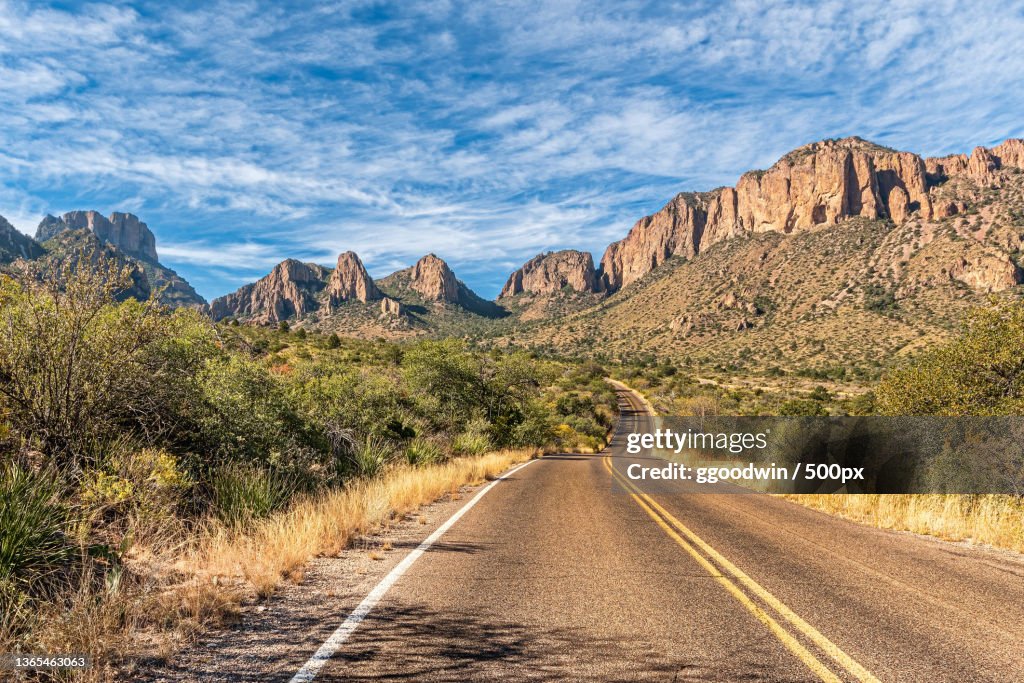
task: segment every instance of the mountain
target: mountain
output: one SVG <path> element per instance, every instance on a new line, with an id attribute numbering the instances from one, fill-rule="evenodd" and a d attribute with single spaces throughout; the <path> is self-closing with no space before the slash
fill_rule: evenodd
<path id="1" fill-rule="evenodd" d="M 588 253 L 572 250 L 542 253 L 528 261 L 520 268 L 512 273 L 499 295 L 499 299 L 507 298 L 522 294 L 549 295 L 558 293 L 567 288 L 573 291 L 596 293 L 602 291 L 602 284 L 595 270 L 592 256 Z"/>
<path id="2" fill-rule="evenodd" d="M 438 306 L 452 310 L 461 310 L 486 318 L 502 318 L 507 312 L 495 303 L 482 299 L 460 280 L 455 275 L 446 262 L 431 253 L 423 257 L 411 267 L 391 274 L 377 283 L 381 290 L 391 298 L 416 305 L 421 312 L 428 310 L 438 310 Z"/>
<path id="3" fill-rule="evenodd" d="M 510 275 L 498 298 L 499 303 L 510 312 L 516 321 L 525 322 L 549 318 L 558 320 L 571 313 L 593 306 L 602 299 L 604 288 L 599 272 L 595 269 L 592 254 L 571 249 L 562 251 L 542 253 L 531 259 Z"/>
<path id="4" fill-rule="evenodd" d="M 96 235 L 100 241 L 111 244 L 128 256 L 153 262 L 158 262 L 154 235 L 147 225 L 132 214 L 114 212 L 108 219 L 98 212 L 91 211 L 72 211 L 59 218 L 48 214 L 38 226 L 36 237 L 37 241 L 45 241 L 66 230 L 88 230 Z"/>
<path id="5" fill-rule="evenodd" d="M 460 281 L 444 261 L 432 254 L 423 257 L 414 266 L 397 272 L 377 282 L 370 277 L 357 254 L 348 251 L 341 254 L 334 269 L 290 259 L 278 264 L 266 277 L 211 302 L 207 310 L 214 320 L 230 318 L 253 324 L 274 324 L 284 320 L 290 320 L 323 331 L 337 331 L 352 335 L 400 337 L 452 329 L 505 313 L 500 307 L 479 297 Z"/>
<path id="6" fill-rule="evenodd" d="M 1022 141 L 1012 139 L 993 149 L 977 148 L 969 158 L 962 155 L 927 161 L 914 154 L 894 150 L 854 137 L 811 143 L 785 155 L 768 170 L 743 173 L 735 187 L 725 187 L 707 192 L 682 192 L 658 212 L 639 220 L 624 239 L 609 246 L 601 260 L 601 272 L 605 288 L 612 293 L 633 283 L 673 256 L 693 257 L 723 240 L 765 232 L 796 233 L 858 217 L 873 220 L 889 220 L 898 225 L 912 219 L 926 221 L 955 214 L 957 207 L 941 200 L 941 183 L 958 174 L 984 180 L 1004 167 L 1020 167 Z"/>
<path id="7" fill-rule="evenodd" d="M 0 264 L 8 264 L 19 258 L 29 260 L 37 258 L 46 252 L 38 242 L 19 231 L 2 216 L 0 216 Z"/>
<path id="8" fill-rule="evenodd" d="M 268 275 L 256 282 L 242 287 L 233 293 L 213 300 L 209 305 L 209 314 L 216 321 L 229 317 L 250 319 L 254 322 L 270 324 L 291 318 L 300 317 L 319 308 L 318 297 L 325 288 L 330 271 L 316 264 L 303 263 L 294 259 L 287 259 L 276 266 Z"/>
<path id="9" fill-rule="evenodd" d="M 382 295 L 357 255 L 351 251 L 346 251 L 339 256 L 336 267 L 330 276 L 327 286 L 328 302 L 331 309 L 346 301 L 358 301 L 364 303 L 373 300 L 381 299 Z"/>
<path id="10" fill-rule="evenodd" d="M 872 374 L 884 363 L 950 334 L 960 324 L 966 311 L 991 296 L 1018 297 L 1024 292 L 1020 262 L 1024 249 L 1024 141 L 1011 139 L 993 148 L 978 147 L 970 154 L 931 159 L 885 148 L 855 137 L 809 144 L 786 155 L 768 170 L 743 173 L 735 187 L 679 194 L 661 210 L 636 222 L 625 238 L 607 247 L 598 273 L 608 295 L 586 309 L 554 319 L 520 321 L 502 343 L 528 344 L 569 352 L 635 356 L 639 351 L 702 366 L 770 372 L 780 369 L 813 376 L 831 373 Z"/>
<path id="11" fill-rule="evenodd" d="M 96 238 L 96 242 L 115 249 L 118 256 L 122 255 L 135 264 L 147 280 L 149 290 L 161 291 L 160 299 L 162 303 L 175 307 L 201 306 L 206 303 L 187 281 L 174 271 L 159 263 L 154 232 L 134 214 L 115 212 L 106 217 L 96 211 L 85 211 L 75 210 L 58 217 L 47 214 L 37 227 L 36 240 L 46 243 L 67 232 L 87 232 Z M 92 242 L 79 239 L 75 242 L 85 246 Z"/>
<path id="12" fill-rule="evenodd" d="M 102 259 L 115 262 L 122 268 L 127 266 L 130 270 L 130 286 L 116 297 L 121 300 L 132 298 L 142 301 L 149 299 L 151 292 L 151 284 L 138 261 L 126 255 L 114 246 L 99 239 L 95 233 L 86 229 L 71 229 L 58 232 L 44 242 L 42 246 L 44 252 L 30 262 L 43 274 L 63 273 L 67 269 L 77 270 L 84 258 L 93 266 Z"/>

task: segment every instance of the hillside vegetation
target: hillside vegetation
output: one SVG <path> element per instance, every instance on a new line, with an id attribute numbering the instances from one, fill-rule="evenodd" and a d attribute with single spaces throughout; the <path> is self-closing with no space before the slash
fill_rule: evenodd
<path id="1" fill-rule="evenodd" d="M 101 251 L 83 262 L 95 265 L 0 279 L 0 608 L 0 648 L 7 652 L 88 652 L 97 658 L 96 677 L 111 676 L 144 633 L 163 642 L 225 616 L 239 600 L 268 593 L 312 556 L 342 547 L 357 534 L 545 448 L 600 449 L 614 420 L 614 394 L 603 381 L 604 368 L 543 360 L 525 352 L 480 352 L 459 339 L 405 344 L 348 339 L 287 329 L 215 325 L 195 310 L 169 310 L 153 301 L 121 300 L 132 284 L 132 265 L 106 259 Z M 306 536 L 286 525 L 302 517 Z"/>

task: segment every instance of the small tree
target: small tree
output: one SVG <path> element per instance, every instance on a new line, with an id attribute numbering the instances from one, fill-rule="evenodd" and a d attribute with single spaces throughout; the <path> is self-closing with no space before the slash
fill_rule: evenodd
<path id="1" fill-rule="evenodd" d="M 183 382 L 213 345 L 209 325 L 202 325 L 195 314 L 169 316 L 154 300 L 117 303 L 116 299 L 130 284 L 131 272 L 110 259 L 85 259 L 90 267 L 67 266 L 47 273 L 25 270 L 16 279 L 0 277 L 0 405 L 13 430 L 25 445 L 50 455 L 60 465 L 78 465 L 95 456 L 95 446 L 126 430 L 155 438 L 157 432 L 170 428 L 173 417 L 167 407 L 180 401 L 188 383 Z"/>

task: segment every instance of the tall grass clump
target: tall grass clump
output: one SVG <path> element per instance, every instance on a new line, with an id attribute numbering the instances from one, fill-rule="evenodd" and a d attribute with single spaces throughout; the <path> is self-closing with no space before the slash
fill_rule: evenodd
<path id="1" fill-rule="evenodd" d="M 74 524 L 73 510 L 60 499 L 64 492 L 58 478 L 52 472 L 34 473 L 10 462 L 0 466 L 0 646 L 8 645 L 20 635 L 34 611 L 35 600 L 54 597 L 59 587 L 68 583 L 67 574 L 78 558 L 77 548 L 69 533 Z"/>
<path id="2" fill-rule="evenodd" d="M 1010 495 L 906 494 L 876 494 L 872 495 L 834 494 L 784 495 L 789 500 L 807 507 L 878 528 L 929 535 L 952 541 L 967 541 L 1024 553 L 1024 499 Z"/>
<path id="3" fill-rule="evenodd" d="M 422 438 L 413 438 L 406 447 L 404 453 L 407 464 L 415 466 L 420 466 L 434 464 L 442 462 L 445 458 L 445 453 L 439 445 L 432 441 Z"/>
<path id="4" fill-rule="evenodd" d="M 354 445 L 350 456 L 350 460 L 357 475 L 361 477 L 373 477 L 379 475 L 387 465 L 392 455 L 392 450 L 389 444 L 382 438 L 368 435 L 364 440 Z"/>
<path id="5" fill-rule="evenodd" d="M 229 525 L 242 525 L 256 518 L 264 518 L 283 508 L 297 491 L 296 477 L 272 467 L 264 467 L 248 464 L 232 463 L 221 467 L 214 474 L 211 483 L 216 514 L 221 521 Z"/>

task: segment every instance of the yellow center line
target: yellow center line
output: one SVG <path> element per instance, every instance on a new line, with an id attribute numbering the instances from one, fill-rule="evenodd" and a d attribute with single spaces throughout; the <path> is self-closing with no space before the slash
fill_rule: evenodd
<path id="1" fill-rule="evenodd" d="M 685 550 L 741 603 L 772 631 L 787 648 L 824 681 L 841 681 L 838 677 L 747 595 L 694 547 L 698 547 L 752 591 L 850 673 L 863 683 L 879 683 L 877 679 L 869 672 L 757 583 L 696 535 L 649 496 L 640 491 L 611 466 L 610 457 L 605 456 L 604 463 L 610 474 L 620 482 L 643 510 L 679 545 Z M 690 542 L 680 536 L 677 530 L 689 538 Z"/>

